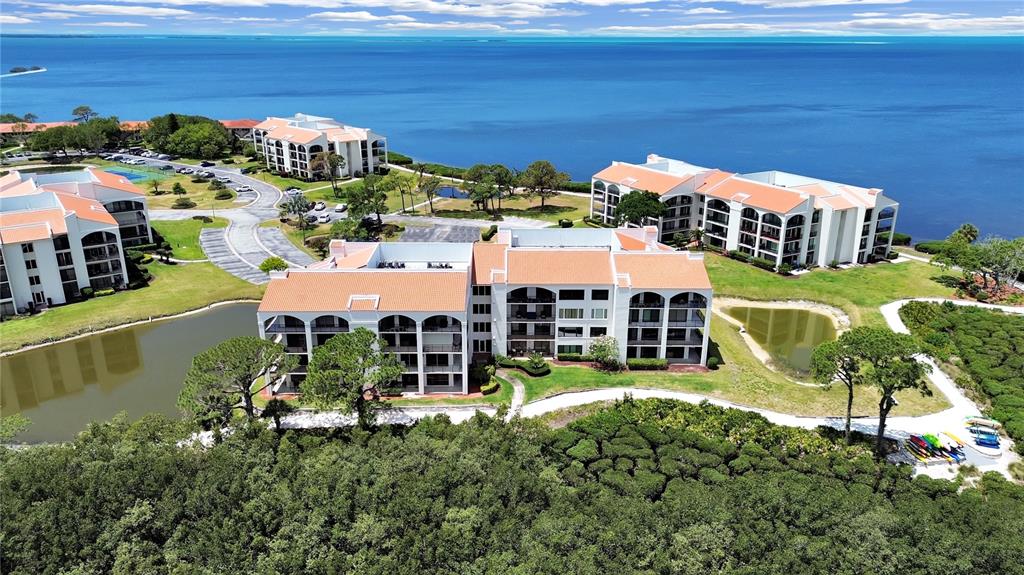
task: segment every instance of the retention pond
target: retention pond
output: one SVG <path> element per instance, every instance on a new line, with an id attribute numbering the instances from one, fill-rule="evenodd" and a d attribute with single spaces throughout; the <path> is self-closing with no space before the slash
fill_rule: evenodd
<path id="1" fill-rule="evenodd" d="M 836 329 L 832 317 L 815 311 L 788 308 L 750 307 L 735 306 L 724 309 L 728 315 L 743 324 L 747 333 L 770 357 L 775 366 L 782 371 L 805 377 L 809 375 L 810 357 L 813 350 L 820 343 L 834 339 L 836 335 Z"/>
<path id="2" fill-rule="evenodd" d="M 84 337 L 19 353 L 0 359 L 0 416 L 22 413 L 32 421 L 29 428 L 16 437 L 15 441 L 32 443 L 70 440 L 90 422 L 107 420 L 123 411 L 132 419 L 153 412 L 177 416 L 176 400 L 185 374 L 193 356 L 228 338 L 241 335 L 257 335 L 256 304 L 235 304 L 176 319 Z"/>

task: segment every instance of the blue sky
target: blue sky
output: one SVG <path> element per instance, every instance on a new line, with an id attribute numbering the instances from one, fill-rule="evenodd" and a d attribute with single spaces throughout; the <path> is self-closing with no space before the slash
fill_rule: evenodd
<path id="1" fill-rule="evenodd" d="M 60 1 L 4 0 L 0 12 L 0 33 L 268 34 L 289 35 L 487 35 L 572 37 L 584 35 L 639 36 L 939 35 L 1024 35 L 1024 0 L 681 0 L 659 1 L 633 0 L 64 0 Z"/>

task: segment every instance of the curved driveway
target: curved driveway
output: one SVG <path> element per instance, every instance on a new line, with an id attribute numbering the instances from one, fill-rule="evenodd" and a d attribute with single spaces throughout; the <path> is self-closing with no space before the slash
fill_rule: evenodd
<path id="1" fill-rule="evenodd" d="M 293 245 L 278 228 L 260 228 L 261 222 L 278 217 L 277 204 L 283 196 L 282 191 L 270 184 L 241 173 L 239 169 L 227 169 L 222 166 L 204 168 L 219 177 L 228 177 L 235 183 L 247 185 L 255 191 L 254 197 L 249 203 L 239 207 L 217 210 L 216 215 L 230 221 L 225 229 L 205 229 L 201 232 L 200 243 L 211 262 L 240 278 L 257 284 L 269 281 L 269 277 L 259 269 L 260 263 L 272 256 L 278 256 L 294 267 L 301 267 L 314 262 L 313 258 Z M 188 219 L 196 215 L 211 215 L 213 210 L 150 210 L 151 220 L 179 220 Z M 193 165 L 139 157 L 151 165 L 170 165 L 176 168 L 197 168 Z"/>

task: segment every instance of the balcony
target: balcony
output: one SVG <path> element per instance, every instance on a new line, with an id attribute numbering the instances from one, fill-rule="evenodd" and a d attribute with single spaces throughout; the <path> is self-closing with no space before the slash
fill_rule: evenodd
<path id="1" fill-rule="evenodd" d="M 668 328 L 700 328 L 704 326 L 704 321 L 697 319 L 690 319 L 686 320 L 673 321 L 671 319 L 668 323 Z"/>
<path id="2" fill-rule="evenodd" d="M 403 346 L 397 345 L 393 346 L 389 345 L 384 348 L 383 351 L 391 353 L 414 353 L 418 351 L 417 346 Z"/>
<path id="3" fill-rule="evenodd" d="M 709 211 L 706 220 L 710 222 L 718 223 L 724 225 L 728 225 L 729 221 L 729 216 L 714 212 Z"/>
<path id="4" fill-rule="evenodd" d="M 697 346 L 702 345 L 703 341 L 702 338 L 685 338 L 681 339 L 677 338 L 667 339 L 666 342 L 668 346 Z"/>
<path id="5" fill-rule="evenodd" d="M 382 334 L 389 333 L 412 333 L 416 332 L 416 325 L 394 325 L 391 326 L 379 328 L 378 333 Z"/>
<path id="6" fill-rule="evenodd" d="M 265 328 L 265 333 L 272 334 L 302 333 L 305 333 L 305 326 L 301 325 L 287 325 L 279 323 L 274 323 Z"/>
<path id="7" fill-rule="evenodd" d="M 423 368 L 424 373 L 460 373 L 462 370 L 460 365 L 428 365 Z"/>
<path id="8" fill-rule="evenodd" d="M 652 327 L 657 328 L 662 326 L 662 320 L 654 321 L 647 321 L 631 320 L 628 322 L 628 326 L 633 327 Z"/>
<path id="9" fill-rule="evenodd" d="M 311 333 L 347 333 L 349 330 L 347 326 L 329 325 L 321 325 L 313 324 L 311 327 Z"/>
<path id="10" fill-rule="evenodd" d="M 446 325 L 448 326 L 434 325 L 430 326 L 424 325 L 422 329 L 422 333 L 460 333 L 462 328 L 457 325 Z"/>
<path id="11" fill-rule="evenodd" d="M 305 346 L 286 346 L 285 349 L 286 353 L 299 354 L 304 354 L 308 352 Z"/>
<path id="12" fill-rule="evenodd" d="M 551 340 L 555 339 L 554 333 L 540 334 L 531 334 L 510 332 L 508 336 L 508 340 Z"/>
<path id="13" fill-rule="evenodd" d="M 638 339 L 636 340 L 627 340 L 627 346 L 660 346 L 661 341 L 656 339 Z"/>
<path id="14" fill-rule="evenodd" d="M 555 303 L 555 298 L 552 296 L 542 295 L 544 296 L 524 297 L 509 297 L 507 300 L 508 303 L 523 304 L 551 304 Z"/>
<path id="15" fill-rule="evenodd" d="M 530 313 L 524 315 L 516 314 L 513 318 L 509 320 L 509 323 L 554 323 L 555 321 L 554 316 L 547 314 L 541 315 Z"/>
<path id="16" fill-rule="evenodd" d="M 461 353 L 463 348 L 462 344 L 451 343 L 447 344 L 425 344 L 422 350 L 426 353 Z"/>

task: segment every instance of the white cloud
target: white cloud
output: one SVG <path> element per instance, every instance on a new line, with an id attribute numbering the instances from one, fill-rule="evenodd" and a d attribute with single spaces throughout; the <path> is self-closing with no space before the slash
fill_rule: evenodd
<path id="1" fill-rule="evenodd" d="M 855 13 L 851 14 L 855 17 L 862 18 L 879 17 L 888 15 L 886 12 L 861 12 L 859 13 Z"/>
<path id="2" fill-rule="evenodd" d="M 19 24 L 30 24 L 35 22 L 30 19 L 16 16 L 6 15 L 0 15 L 0 24 L 18 25 Z"/>
<path id="3" fill-rule="evenodd" d="M 62 20 L 80 17 L 80 15 L 63 12 L 39 12 L 30 14 L 31 18 L 44 19 L 49 19 Z"/>
<path id="4" fill-rule="evenodd" d="M 506 23 L 509 25 L 524 25 L 529 24 L 529 20 L 511 20 Z"/>
<path id="5" fill-rule="evenodd" d="M 710 7 L 706 8 L 697 8 L 685 10 L 683 13 L 689 15 L 698 15 L 721 14 L 725 14 L 730 12 L 728 11 Z"/>
<path id="6" fill-rule="evenodd" d="M 891 5 L 908 3 L 912 0 L 687 0 L 690 2 L 702 3 L 717 2 L 715 3 L 728 2 L 745 5 L 763 6 L 767 8 L 796 8 L 830 6 L 853 5 Z"/>
<path id="7" fill-rule="evenodd" d="M 1024 27 L 1024 16 L 981 17 L 965 18 L 948 15 L 928 13 L 915 13 L 894 17 L 867 18 L 845 21 L 838 24 L 845 28 L 860 30 L 901 30 L 913 32 L 952 33 L 964 32 L 979 33 L 1011 33 L 1020 34 Z"/>
<path id="8" fill-rule="evenodd" d="M 379 28 L 390 30 L 408 30 L 431 31 L 480 31 L 501 32 L 507 29 L 497 24 L 480 22 L 464 22 L 448 21 L 446 22 L 413 22 L 391 23 L 382 24 Z"/>
<path id="9" fill-rule="evenodd" d="M 194 13 L 187 10 L 169 8 L 161 8 L 145 6 L 131 6 L 100 4 L 66 4 L 30 3 L 26 2 L 25 5 L 45 8 L 51 11 L 76 13 L 86 15 L 146 16 L 159 17 L 188 15 Z"/>
<path id="10" fill-rule="evenodd" d="M 77 23 L 67 23 L 66 26 L 93 27 L 106 27 L 125 28 L 146 27 L 147 25 L 143 23 L 122 21 L 123 22 L 109 21 L 105 21 L 101 22 L 97 22 L 87 23 L 83 22 Z"/>
<path id="11" fill-rule="evenodd" d="M 382 16 L 373 14 L 367 11 L 339 12 L 333 12 L 329 11 L 310 14 L 306 17 L 331 21 L 341 21 L 360 22 L 383 21 L 408 22 L 414 21 L 414 18 L 404 15 L 392 15 Z"/>
<path id="12" fill-rule="evenodd" d="M 564 35 L 569 33 L 568 30 L 553 28 L 521 28 L 517 29 L 508 29 L 503 32 L 506 33 L 513 34 L 536 35 Z"/>

